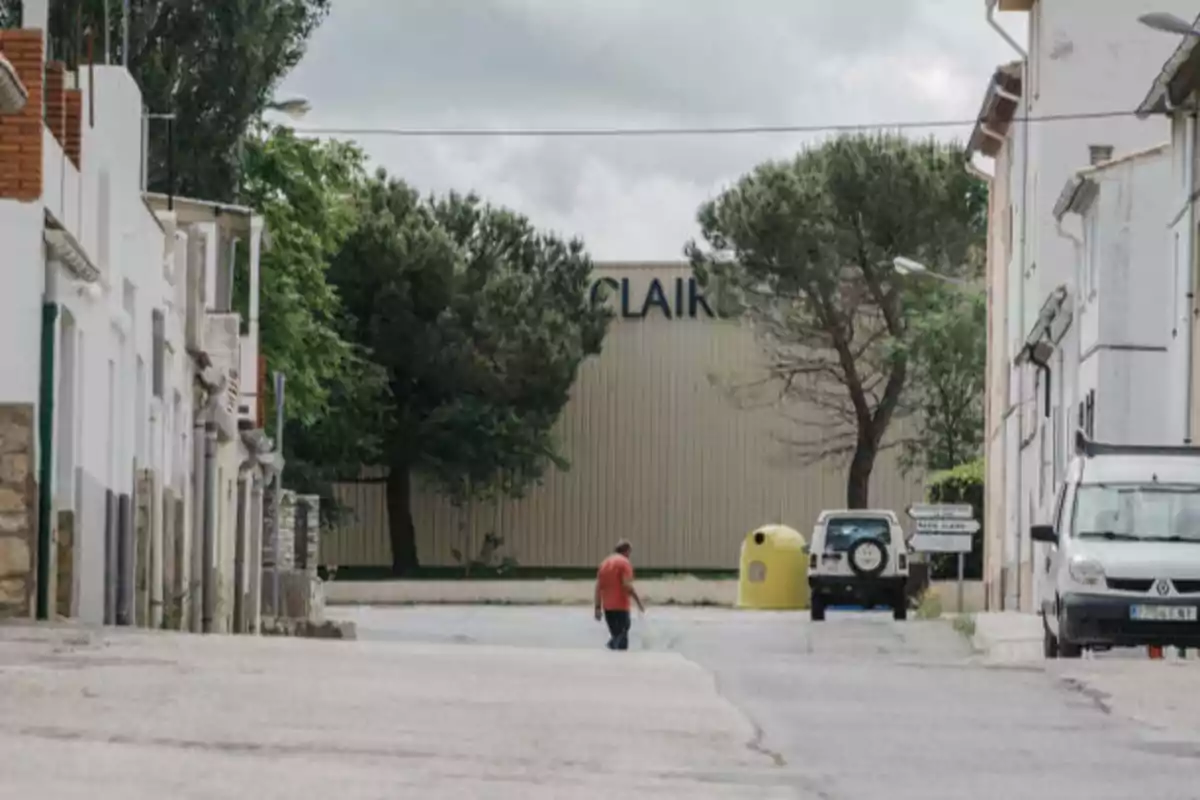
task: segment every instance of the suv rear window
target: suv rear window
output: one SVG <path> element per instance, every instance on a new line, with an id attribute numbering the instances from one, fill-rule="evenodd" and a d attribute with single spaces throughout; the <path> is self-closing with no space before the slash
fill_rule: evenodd
<path id="1" fill-rule="evenodd" d="M 825 553 L 847 552 L 855 542 L 863 538 L 877 538 L 886 543 L 890 541 L 890 522 L 886 519 L 875 517 L 856 518 L 852 517 L 838 517 L 827 520 L 825 531 Z"/>

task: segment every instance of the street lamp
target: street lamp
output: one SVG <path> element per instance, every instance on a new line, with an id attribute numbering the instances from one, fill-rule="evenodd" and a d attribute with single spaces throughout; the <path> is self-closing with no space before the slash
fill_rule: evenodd
<path id="1" fill-rule="evenodd" d="M 931 278 L 960 287 L 968 288 L 972 285 L 965 280 L 940 274 L 931 270 L 925 265 L 912 259 L 902 256 L 898 256 L 893 259 L 892 265 L 896 273 L 900 275 L 917 275 Z"/>
<path id="2" fill-rule="evenodd" d="M 1137 18 L 1140 23 L 1156 31 L 1180 35 L 1200 37 L 1200 32 L 1194 25 L 1173 14 L 1165 12 L 1151 12 Z"/>
<path id="3" fill-rule="evenodd" d="M 16 114 L 25 108 L 28 98 L 28 91 L 21 81 L 14 66 L 0 52 L 0 115 L 9 114 Z"/>
<path id="4" fill-rule="evenodd" d="M 287 115 L 295 120 L 299 120 L 309 113 L 311 106 L 309 102 L 306 98 L 298 96 L 281 100 L 268 102 L 266 106 L 266 110 L 277 111 Z"/>

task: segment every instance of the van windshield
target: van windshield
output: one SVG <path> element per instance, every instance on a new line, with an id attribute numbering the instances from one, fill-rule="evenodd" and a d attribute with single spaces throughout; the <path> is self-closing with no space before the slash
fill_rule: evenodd
<path id="1" fill-rule="evenodd" d="M 1105 538 L 1115 540 L 1183 541 L 1200 543 L 1200 485 L 1184 484 L 1139 484 L 1110 483 L 1081 485 L 1077 491 L 1073 523 L 1075 535 L 1082 538 Z"/>
<path id="2" fill-rule="evenodd" d="M 829 519 L 826 523 L 825 544 L 825 553 L 846 552 L 857 541 L 864 538 L 876 538 L 886 543 L 890 541 L 890 524 L 887 519 L 866 517 L 860 518 L 841 517 Z"/>

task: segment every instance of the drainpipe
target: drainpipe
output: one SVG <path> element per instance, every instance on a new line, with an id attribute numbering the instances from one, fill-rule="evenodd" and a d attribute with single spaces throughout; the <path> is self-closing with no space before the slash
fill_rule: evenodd
<path id="1" fill-rule="evenodd" d="M 39 483 L 36 551 L 36 619 L 48 621 L 51 617 L 51 601 L 50 592 L 52 549 L 52 528 L 51 523 L 53 459 L 55 344 L 59 307 L 53 303 L 44 303 L 42 316 L 40 394 L 38 416 L 38 433 Z"/>
<path id="2" fill-rule="evenodd" d="M 247 511 L 249 504 L 249 485 L 253 468 L 253 460 L 249 459 L 241 465 L 237 481 L 235 538 L 233 620 L 233 633 L 246 633 L 246 613 L 247 585 L 246 562 L 248 533 L 247 526 Z"/>
<path id="3" fill-rule="evenodd" d="M 205 461 L 206 421 L 209 414 L 210 400 L 208 392 L 201 390 L 197 399 L 193 423 L 192 442 L 193 454 L 192 491 L 192 524 L 191 528 L 190 577 L 189 584 L 186 588 L 187 604 L 187 629 L 193 632 L 199 632 L 201 628 L 201 594 L 204 536 L 206 513 L 206 478 Z"/>
<path id="4" fill-rule="evenodd" d="M 1194 399 L 1193 383 L 1195 372 L 1193 364 L 1193 341 L 1196 245 L 1194 209 L 1194 199 L 1196 191 L 1196 171 L 1195 166 L 1196 150 L 1197 118 L 1194 112 L 1185 117 L 1185 183 L 1188 200 L 1188 206 L 1184 213 L 1188 220 L 1185 230 L 1186 241 L 1183 249 L 1187 256 L 1185 285 L 1187 306 L 1183 326 L 1185 361 L 1185 389 L 1184 444 L 1191 444 L 1193 440 L 1192 407 Z"/>
<path id="5" fill-rule="evenodd" d="M 204 444 L 204 479 L 203 510 L 204 516 L 202 532 L 202 538 L 201 629 L 202 633 L 211 633 L 216 609 L 215 562 L 215 533 L 217 510 L 217 501 L 219 489 L 217 485 L 217 426 L 209 409 L 206 418 Z M 214 402 L 219 396 L 214 393 Z"/>
<path id="6" fill-rule="evenodd" d="M 1025 273 L 1027 261 L 1027 220 L 1029 173 L 1029 113 L 1031 105 L 1029 79 L 1029 54 L 995 19 L 997 0 L 986 0 L 986 19 L 989 26 L 993 28 L 1018 55 L 1022 62 L 1022 103 L 1025 118 L 1022 123 L 1021 202 L 1017 291 L 1017 324 L 1024 328 L 1025 288 Z M 1015 493 L 1017 500 L 1016 518 L 1018 522 L 1015 540 L 1006 539 L 1006 544 L 1012 548 L 1004 560 L 1008 566 L 1010 580 L 1005 588 L 1004 609 L 1020 609 L 1021 590 L 1020 579 L 1020 552 L 1024 537 L 1020 529 L 1021 509 L 1023 502 L 1020 443 L 1018 436 L 1018 449 L 1016 454 Z M 1018 368 L 1015 382 L 1018 399 L 1024 395 L 1025 370 Z M 1014 424 L 1020 425 L 1019 415 Z M 1010 361 L 1010 380 L 1012 370 Z"/>

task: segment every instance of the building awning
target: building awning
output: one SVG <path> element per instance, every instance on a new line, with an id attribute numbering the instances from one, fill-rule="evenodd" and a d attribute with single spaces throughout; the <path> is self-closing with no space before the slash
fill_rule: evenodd
<path id="1" fill-rule="evenodd" d="M 1142 119 L 1154 114 L 1165 113 L 1180 105 L 1200 84 L 1200 36 L 1184 36 L 1175 51 L 1166 62 L 1137 110 L 1137 116 Z M 1195 24 L 1200 26 L 1200 16 L 1196 17 Z"/>
<path id="2" fill-rule="evenodd" d="M 143 194 L 146 202 L 154 211 L 171 211 L 175 214 L 178 225 L 186 225 L 200 223 L 215 223 L 221 231 L 234 236 L 250 236 L 252 223 L 260 218 L 257 212 L 251 208 L 234 204 L 194 199 L 148 192 Z"/>
<path id="3" fill-rule="evenodd" d="M 1099 185 L 1094 177 L 1117 166 L 1140 160 L 1163 156 L 1170 152 L 1171 143 L 1163 143 L 1155 146 L 1123 155 L 1079 170 L 1066 181 L 1053 209 L 1053 214 L 1056 220 L 1061 220 L 1067 213 L 1084 214 L 1099 193 Z"/>
<path id="4" fill-rule="evenodd" d="M 1021 76 L 1023 61 L 1014 61 L 997 68 L 989 81 L 975 127 L 968 142 L 967 153 L 968 161 L 975 152 L 994 158 L 999 151 L 1017 110 L 1022 89 Z"/>
<path id="5" fill-rule="evenodd" d="M 1073 316 L 1069 301 L 1069 294 L 1066 285 L 1059 285 L 1047 298 L 1039 312 L 1039 316 L 1027 335 L 1023 347 L 1014 360 L 1019 365 L 1029 362 L 1039 344 L 1044 342 L 1057 343 L 1065 333 Z"/>
<path id="6" fill-rule="evenodd" d="M 92 261 L 86 251 L 69 231 L 64 227 L 47 211 L 45 217 L 44 240 L 52 256 L 69 270 L 77 279 L 87 283 L 97 283 L 101 276 L 100 271 Z"/>

